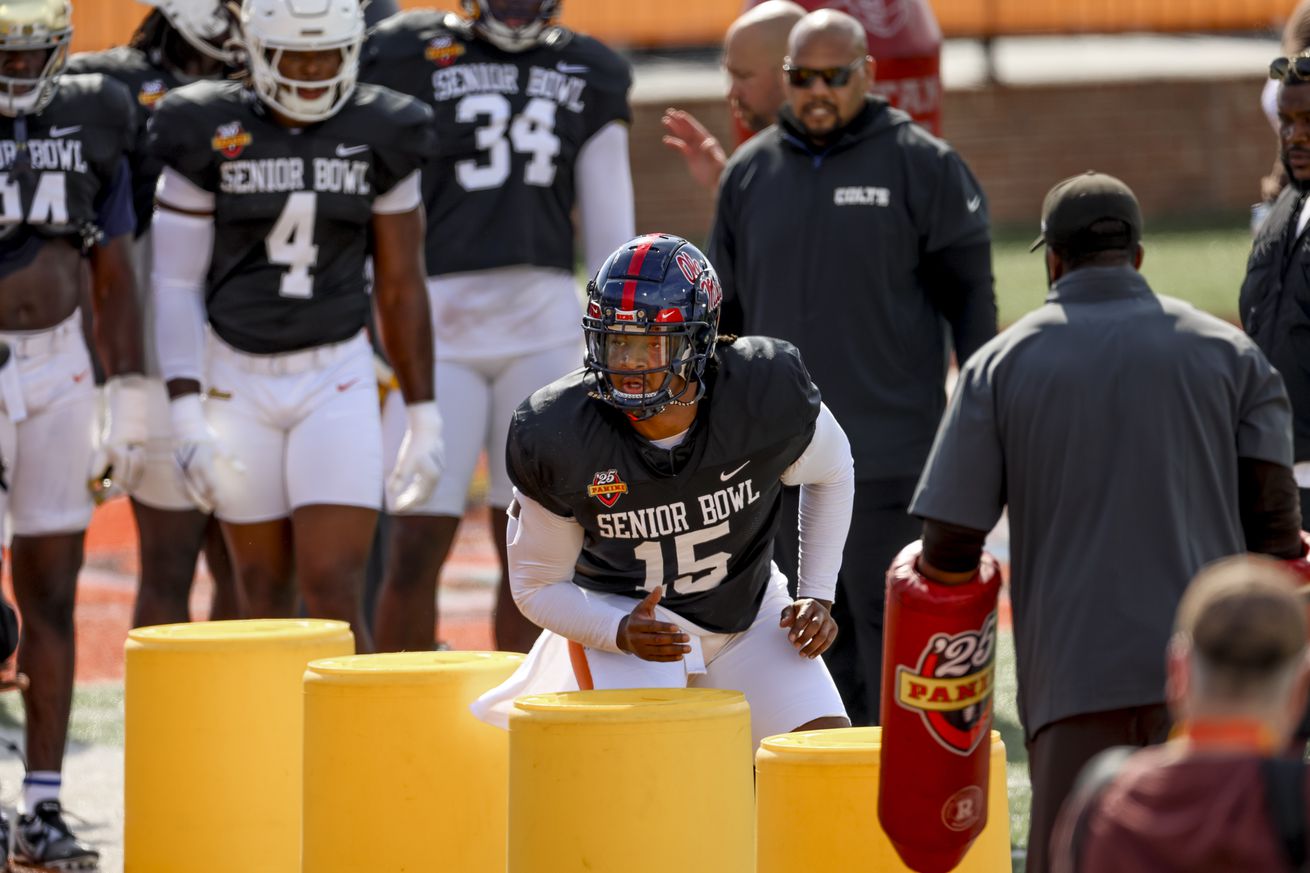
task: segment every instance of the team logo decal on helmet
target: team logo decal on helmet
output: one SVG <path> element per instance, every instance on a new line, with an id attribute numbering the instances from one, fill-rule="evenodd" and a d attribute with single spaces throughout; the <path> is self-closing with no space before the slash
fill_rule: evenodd
<path id="1" fill-rule="evenodd" d="M 616 469 L 611 469 L 604 471 L 599 471 L 594 474 L 592 482 L 587 489 L 588 496 L 595 498 L 607 508 L 612 508 L 621 496 L 628 492 L 628 486 L 620 477 Z"/>
<path id="2" fill-rule="evenodd" d="M 475 33 L 505 51 L 512 52 L 521 52 L 547 41 L 553 29 L 553 23 L 559 14 L 560 0 L 461 0 L 461 6 L 466 16 L 472 21 Z"/>
<path id="3" fill-rule="evenodd" d="M 359 0 L 243 0 L 241 11 L 241 37 L 247 65 L 257 94 L 262 101 L 290 119 L 308 123 L 322 121 L 336 114 L 351 96 L 357 84 L 360 53 L 365 33 L 364 15 Z M 333 52 L 339 55 L 335 70 L 320 78 L 294 79 L 280 71 L 285 54 Z"/>
<path id="4" fill-rule="evenodd" d="M 722 296 L 718 279 L 704 254 L 681 237 L 657 234 L 634 239 L 611 254 L 588 285 L 587 307 L 583 322 L 587 345 L 585 365 L 595 377 L 595 395 L 635 420 L 650 418 L 672 404 L 688 405 L 700 399 L 705 390 L 705 371 L 714 354 Z"/>
<path id="5" fill-rule="evenodd" d="M 253 140 L 252 135 L 244 129 L 240 121 L 234 121 L 220 125 L 211 139 L 211 145 L 214 150 L 219 151 L 225 158 L 236 159 Z"/>
<path id="6" fill-rule="evenodd" d="M 41 112 L 55 96 L 58 79 L 64 69 L 72 36 L 71 9 L 68 0 L 3 0 L 0 4 L 0 52 L 47 52 L 41 71 L 34 76 L 0 76 L 0 113 L 10 117 Z"/>
<path id="7" fill-rule="evenodd" d="M 978 631 L 967 631 L 953 635 L 937 634 L 931 638 L 921 655 L 916 669 L 900 665 L 896 672 L 896 700 L 901 707 L 919 712 L 926 729 L 944 748 L 961 755 L 970 755 L 990 730 L 992 718 L 996 624 L 996 613 L 992 612 Z"/>

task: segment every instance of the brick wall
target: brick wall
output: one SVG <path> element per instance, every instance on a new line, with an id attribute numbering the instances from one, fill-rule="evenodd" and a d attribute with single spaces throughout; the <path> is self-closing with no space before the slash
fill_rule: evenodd
<path id="1" fill-rule="evenodd" d="M 1033 87 L 994 87 L 946 93 L 944 135 L 967 160 L 988 194 L 995 223 L 1036 223 L 1043 195 L 1056 180 L 1089 168 L 1118 175 L 1134 188 L 1148 217 L 1243 211 L 1258 198 L 1258 178 L 1269 169 L 1276 149 L 1274 137 L 1258 106 L 1260 79 L 1088 84 Z M 686 177 L 680 157 L 661 144 L 660 116 L 665 104 L 635 105 L 632 135 L 633 168 L 638 231 L 664 230 L 703 240 L 712 216 L 713 200 Z M 694 100 L 681 103 L 724 140 L 729 142 L 727 106 L 720 100 Z"/>

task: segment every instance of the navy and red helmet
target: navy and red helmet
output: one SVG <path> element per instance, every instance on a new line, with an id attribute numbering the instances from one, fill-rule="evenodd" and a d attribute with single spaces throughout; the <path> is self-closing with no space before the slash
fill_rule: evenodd
<path id="1" fill-rule="evenodd" d="M 586 339 L 585 367 L 596 376 L 598 397 L 636 420 L 650 418 L 672 403 L 690 404 L 700 399 L 705 393 L 704 373 L 714 353 L 723 293 L 716 274 L 705 255 L 683 238 L 655 233 L 628 241 L 609 256 L 588 285 L 583 327 Z M 634 335 L 664 338 L 668 344 L 663 365 L 639 371 L 612 366 L 610 351 L 615 336 L 629 338 Z M 654 391 L 627 394 L 615 386 L 612 377 L 661 374 L 666 377 Z"/>

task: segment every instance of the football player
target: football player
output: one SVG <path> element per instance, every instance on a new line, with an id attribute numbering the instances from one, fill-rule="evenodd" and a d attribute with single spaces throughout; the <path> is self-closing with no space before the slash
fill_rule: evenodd
<path id="1" fill-rule="evenodd" d="M 503 571 L 494 621 L 499 649 L 525 651 L 539 631 L 516 610 L 504 578 L 504 511 L 512 494 L 504 463 L 504 438 L 514 407 L 532 391 L 576 367 L 581 357 L 577 334 L 579 295 L 574 276 L 574 207 L 581 217 L 584 264 L 590 274 L 615 247 L 635 233 L 627 144 L 629 65 L 600 42 L 557 25 L 558 0 L 463 0 L 464 16 L 425 10 L 406 11 L 383 22 L 369 37 L 365 78 L 425 100 L 437 114 L 438 148 L 424 175 L 428 209 L 427 274 L 437 347 L 436 387 L 447 425 L 448 468 L 430 500 L 393 521 L 387 544 L 387 563 L 377 619 L 378 645 L 387 650 L 423 650 L 434 646 L 436 581 L 455 534 L 480 452 L 487 450 L 493 535 Z"/>
<path id="2" fill-rule="evenodd" d="M 422 271 L 423 226 L 420 163 L 433 149 L 431 112 L 419 102 L 381 87 L 355 84 L 365 24 L 358 0 L 244 0 L 239 29 L 248 82 L 198 82 L 172 91 L 158 106 L 148 134 L 151 151 L 164 165 L 157 192 L 154 269 L 157 339 L 162 373 L 167 380 L 176 450 L 187 490 L 200 508 L 214 507 L 223 529 L 249 616 L 287 616 L 296 607 L 293 573 L 310 616 L 350 620 L 361 652 L 370 648 L 359 602 L 363 571 L 383 493 L 382 435 L 371 349 L 363 330 L 370 302 L 364 267 L 372 245 L 374 294 L 381 334 L 407 403 L 409 427 L 387 490 L 398 505 L 426 500 L 441 468 L 441 421 L 433 398 L 431 329 Z"/>
<path id="3" fill-rule="evenodd" d="M 226 619 L 239 617 L 232 574 L 217 521 L 197 510 L 183 488 L 181 474 L 173 458 L 167 394 L 161 379 L 152 341 L 152 309 L 148 295 L 140 302 L 146 327 L 146 353 L 149 435 L 142 478 L 130 497 L 139 538 L 141 573 L 133 620 L 135 626 L 184 622 L 190 619 L 189 600 L 198 555 L 203 545 L 216 588 L 209 618 Z M 124 84 L 137 99 L 138 143 L 130 156 L 137 226 L 137 276 L 148 276 L 151 262 L 149 227 L 153 214 L 154 191 L 160 168 L 143 147 L 146 125 L 160 99 L 173 88 L 200 79 L 221 78 L 229 69 L 229 57 L 223 47 L 229 36 L 231 18 L 217 0 L 141 0 L 153 8 L 140 24 L 128 45 L 101 52 L 75 55 L 69 60 L 69 72 L 101 73 Z"/>
<path id="4" fill-rule="evenodd" d="M 132 97 L 121 84 L 97 75 L 63 75 L 72 31 L 68 0 L 8 0 L 0 5 L 0 339 L 12 349 L 12 358 L 0 371 L 0 517 L 7 511 L 12 527 L 13 580 L 23 623 L 19 669 L 32 680 L 25 694 L 27 777 L 24 784 L 25 812 L 16 825 L 13 861 L 43 869 L 91 869 L 98 864 L 98 853 L 75 838 L 62 818 L 59 794 L 74 676 L 73 606 L 85 532 L 93 507 L 90 485 L 111 478 L 129 491 L 140 477 L 145 438 L 145 401 L 132 248 L 134 224 L 129 156 L 136 130 Z M 104 460 L 97 461 L 92 438 L 97 399 L 89 354 L 81 331 L 79 310 L 83 271 L 89 267 L 98 352 L 108 374 L 109 429 Z"/>
<path id="5" fill-rule="evenodd" d="M 854 494 L 853 462 L 846 436 L 820 398 L 793 346 L 770 338 L 717 336 L 721 292 L 716 274 L 702 253 L 683 239 L 656 234 L 634 240 L 614 252 L 588 286 L 585 366 L 537 391 L 516 410 L 509 430 L 507 456 L 515 490 L 508 529 L 511 590 L 523 613 L 546 629 L 519 674 L 483 698 L 478 708 L 515 692 L 563 690 L 533 687 L 533 672 L 558 659 L 559 637 L 568 640 L 578 688 L 702 687 L 742 689 L 750 705 L 754 740 L 777 732 L 848 726 L 840 696 L 821 658 L 838 631 L 829 613 Z M 789 598 L 786 579 L 770 561 L 784 484 L 801 486 L 799 598 Z"/>

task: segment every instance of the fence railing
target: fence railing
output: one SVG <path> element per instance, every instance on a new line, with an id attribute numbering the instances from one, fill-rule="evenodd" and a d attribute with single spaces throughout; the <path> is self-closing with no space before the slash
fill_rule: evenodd
<path id="1" fill-rule="evenodd" d="M 980 37 L 1016 34 L 1153 31 L 1166 32 L 1269 30 L 1278 27 L 1292 9 L 1296 0 L 931 0 L 943 31 L 947 36 Z M 716 44 L 743 4 L 737 0 L 564 0 L 564 21 L 575 28 L 618 45 L 649 47 Z M 124 42 L 148 9 L 133 0 L 74 0 L 75 50 L 97 50 Z M 454 0 L 400 0 L 403 6 L 454 7 Z M 893 5 L 901 0 L 838 0 L 832 5 L 854 7 L 867 3 Z"/>

